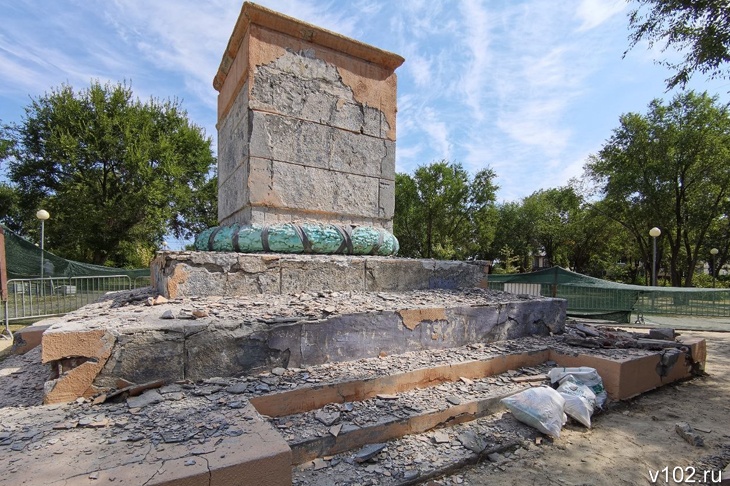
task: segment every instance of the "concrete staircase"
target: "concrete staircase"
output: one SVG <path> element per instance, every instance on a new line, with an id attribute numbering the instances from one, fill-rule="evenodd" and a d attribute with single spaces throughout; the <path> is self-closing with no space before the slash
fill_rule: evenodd
<path id="1" fill-rule="evenodd" d="M 552 340 L 527 338 L 519 341 L 471 346 L 476 353 L 468 358 L 456 351 L 442 363 L 430 361 L 427 367 L 377 377 L 315 384 L 301 388 L 252 398 L 251 403 L 280 433 L 292 451 L 292 483 L 298 485 L 401 485 L 416 484 L 451 473 L 481 461 L 492 461 L 497 468 L 505 456 L 518 455 L 535 446 L 543 437 L 538 431 L 517 421 L 500 403 L 501 399 L 529 387 L 548 384 L 546 373 L 553 366 L 575 366 L 583 364 L 597 367 L 605 380 L 611 398 L 626 398 L 667 383 L 692 376 L 691 358 L 679 360 L 679 365 L 658 382 L 647 371 L 656 374 L 658 352 L 616 350 L 614 358 L 605 349 L 594 352 L 582 350 L 571 353 Z M 704 356 L 704 342 L 685 337 L 689 349 L 688 356 Z"/>

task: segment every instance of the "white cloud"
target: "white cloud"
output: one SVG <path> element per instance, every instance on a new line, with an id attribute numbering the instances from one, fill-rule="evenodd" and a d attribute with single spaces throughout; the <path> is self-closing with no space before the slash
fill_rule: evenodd
<path id="1" fill-rule="evenodd" d="M 562 114 L 562 102 L 558 100 L 536 100 L 530 103 L 523 104 L 513 111 L 502 113 L 497 121 L 497 126 L 502 130 L 512 139 L 522 144 L 536 148 L 548 156 L 554 157 L 560 154 L 567 146 L 571 135 L 570 129 L 562 127 L 559 122 Z"/>
<path id="2" fill-rule="evenodd" d="M 410 56 L 406 66 L 413 77 L 417 86 L 424 87 L 428 86 L 433 79 L 434 75 L 432 66 L 430 61 L 424 57 L 416 54 Z"/>
<path id="3" fill-rule="evenodd" d="M 488 80 L 487 71 L 490 65 L 491 58 L 490 53 L 490 24 L 488 12 L 484 5 L 476 0 L 467 0 L 459 3 L 462 20 L 465 26 L 465 36 L 462 40 L 465 44 L 469 52 L 467 65 L 463 67 L 460 83 L 461 92 L 466 99 L 466 103 L 476 120 L 482 120 L 485 115 L 483 107 L 483 97 L 488 91 L 487 85 Z"/>
<path id="4" fill-rule="evenodd" d="M 426 142 L 434 151 L 439 159 L 450 159 L 451 155 L 451 149 L 450 134 L 447 125 L 436 111 L 429 107 L 425 107 L 419 115 L 419 120 L 418 124 L 421 130 L 423 130 L 427 136 Z"/>
<path id="5" fill-rule="evenodd" d="M 615 15 L 624 12 L 627 8 L 627 2 L 624 0 L 581 0 L 576 11 L 576 16 L 581 23 L 577 30 L 581 31 L 590 30 L 602 24 Z"/>

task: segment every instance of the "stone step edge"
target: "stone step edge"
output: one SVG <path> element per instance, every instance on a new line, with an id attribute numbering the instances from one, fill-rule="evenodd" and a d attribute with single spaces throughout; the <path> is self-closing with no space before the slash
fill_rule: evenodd
<path id="1" fill-rule="evenodd" d="M 430 410 L 405 418 L 394 418 L 388 421 L 383 421 L 371 426 L 353 428 L 348 430 L 342 430 L 337 436 L 331 435 L 313 438 L 290 444 L 292 452 L 292 465 L 299 465 L 317 458 L 329 456 L 353 450 L 368 444 L 384 442 L 406 436 L 475 420 L 505 410 L 500 400 L 530 387 L 523 385 L 507 393 L 501 394 L 448 407 L 443 410 Z"/>
<path id="2" fill-rule="evenodd" d="M 631 358 L 613 358 L 585 353 L 568 353 L 564 350 L 545 347 L 519 353 L 506 354 L 483 360 L 473 360 L 418 369 L 392 375 L 300 387 L 294 390 L 273 393 L 251 398 L 250 402 L 260 414 L 270 417 L 278 417 L 311 411 L 332 403 L 343 403 L 349 401 L 361 401 L 382 394 L 398 393 L 420 387 L 436 386 L 447 381 L 456 381 L 462 378 L 479 379 L 523 367 L 535 366 L 548 361 L 554 361 L 559 366 L 566 367 L 589 366 L 595 368 L 602 378 L 604 387 L 611 399 L 624 400 L 672 382 L 692 377 L 698 364 L 702 370 L 706 359 L 706 343 L 704 339 L 687 336 L 682 341 L 691 350 L 681 355 L 663 375 L 657 374 L 657 366 L 662 363 L 662 352 Z"/>
<path id="3" fill-rule="evenodd" d="M 376 397 L 380 394 L 392 394 L 408 391 L 413 389 L 437 386 L 445 382 L 454 382 L 461 378 L 476 379 L 484 378 L 522 367 L 536 366 L 550 360 L 550 349 L 546 347 L 524 352 L 507 354 L 483 360 L 473 360 L 418 369 L 396 374 L 363 379 L 359 379 L 328 384 L 317 384 L 286 391 L 273 393 L 251 398 L 250 402 L 262 416 L 278 417 L 311 411 L 332 403 L 342 403 L 350 401 L 361 401 Z"/>

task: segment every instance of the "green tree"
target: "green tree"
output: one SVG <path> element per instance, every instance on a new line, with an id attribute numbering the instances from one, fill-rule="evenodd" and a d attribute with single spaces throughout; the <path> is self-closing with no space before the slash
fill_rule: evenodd
<path id="1" fill-rule="evenodd" d="M 497 221 L 495 225 L 497 229 L 492 246 L 492 250 L 489 254 L 489 259 L 498 259 L 503 270 L 508 273 L 512 271 L 529 271 L 532 267 L 531 259 L 534 251 L 534 247 L 531 236 L 532 232 L 532 222 L 524 209 L 522 202 L 509 201 L 501 203 L 497 206 Z"/>
<path id="2" fill-rule="evenodd" d="M 204 198 L 212 197 L 209 174 L 215 162 L 211 149 L 211 141 L 201 128 L 191 123 L 177 101 L 159 101 L 154 98 L 145 103 L 133 98 L 132 89 L 125 84 L 103 85 L 94 81 L 89 88 L 76 92 L 70 86 L 64 85 L 36 99 L 26 108 L 23 123 L 16 127 L 14 157 L 9 159 L 9 175 L 19 194 L 21 207 L 33 212 L 42 206 L 51 213 L 52 219 L 46 226 L 47 247 L 68 258 L 100 264 L 126 265 L 136 262 L 136 257 L 128 258 L 128 251 L 140 254 L 155 248 L 170 228 L 175 236 L 188 236 L 198 222 L 195 206 Z"/>
<path id="3" fill-rule="evenodd" d="M 417 168 L 413 175 L 396 174 L 394 231 L 401 245 L 400 255 L 412 257 L 447 259 L 483 258 L 494 234 L 496 215 L 494 204 L 497 187 L 493 182 L 495 175 L 491 169 L 484 169 L 471 177 L 460 164 L 441 161 Z"/>
<path id="4" fill-rule="evenodd" d="M 650 49 L 657 43 L 664 43 L 663 49 L 674 48 L 682 52 L 685 56 L 681 62 L 662 61 L 661 63 L 675 72 L 666 82 L 668 90 L 678 85 L 684 87 L 694 73 L 699 72 L 713 78 L 730 78 L 730 72 L 726 66 L 730 58 L 730 6 L 727 0 L 634 0 L 639 5 L 629 13 L 630 49 L 634 47 L 642 40 L 648 41 Z"/>
<path id="5" fill-rule="evenodd" d="M 713 222 L 709 229 L 706 241 L 704 246 L 700 251 L 704 258 L 710 265 L 711 275 L 719 276 L 718 271 L 730 260 L 730 197 L 727 197 L 721 204 L 721 214 Z M 714 259 L 714 269 L 711 265 L 713 260 L 711 252 L 713 248 L 719 250 Z"/>
<path id="6" fill-rule="evenodd" d="M 3 123 L 0 119 L 0 161 L 3 161 L 11 155 L 14 145 L 14 141 L 11 132 L 11 128 Z"/>
<path id="7" fill-rule="evenodd" d="M 661 251 L 665 244 L 669 254 L 669 272 L 673 286 L 691 286 L 695 267 L 700 259 L 705 260 L 704 249 L 708 233 L 716 219 L 723 214 L 730 187 L 730 113 L 727 106 L 718 105 L 717 97 L 690 92 L 679 94 L 667 105 L 656 99 L 651 103 L 647 114 L 628 113 L 621 116 L 619 126 L 598 154 L 586 165 L 587 173 L 600 187 L 604 195 L 603 206 L 604 214 L 620 223 L 633 238 L 648 269 L 651 261 L 651 238 L 647 233 L 655 225 L 663 231 L 658 243 Z"/>
<path id="8" fill-rule="evenodd" d="M 600 278 L 634 284 L 641 284 L 640 276 L 643 269 L 644 258 L 637 248 L 632 235 L 618 222 L 612 218 L 605 202 L 600 200 L 585 205 L 584 210 L 580 212 L 573 226 L 573 235 L 575 242 L 571 259 L 572 265 L 576 272 Z"/>
<path id="9" fill-rule="evenodd" d="M 8 184 L 0 181 L 0 223 L 1 223 L 10 229 L 16 232 L 22 231 L 22 219 L 23 219 L 19 204 L 19 195 L 15 188 Z"/>
<path id="10" fill-rule="evenodd" d="M 531 235 L 533 253 L 543 251 L 550 264 L 566 267 L 570 266 L 570 259 L 574 244 L 574 236 L 576 220 L 581 209 L 581 197 L 569 186 L 561 188 L 554 188 L 537 191 L 523 200 L 523 209 L 526 213 L 527 218 L 532 222 Z"/>
<path id="11" fill-rule="evenodd" d="M 0 223 L 12 230 L 17 232 L 22 230 L 22 216 L 19 204 L 20 200 L 17 190 L 11 185 L 5 182 L 0 182 Z M 14 146 L 14 142 L 11 132 L 11 128 L 3 124 L 0 119 L 0 161 L 4 161 L 11 156 Z"/>

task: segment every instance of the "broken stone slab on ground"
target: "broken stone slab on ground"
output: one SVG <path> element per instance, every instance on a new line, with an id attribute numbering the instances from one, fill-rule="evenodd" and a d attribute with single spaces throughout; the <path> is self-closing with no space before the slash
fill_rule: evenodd
<path id="1" fill-rule="evenodd" d="M 55 485 L 77 485 L 99 482 L 114 484 L 231 484 L 243 476 L 253 484 L 290 484 L 290 453 L 286 444 L 269 424 L 248 404 L 238 408 L 223 408 L 202 397 L 188 396 L 180 400 L 164 400 L 131 410 L 125 403 L 96 405 L 85 402 L 47 407 L 4 409 L 3 432 L 14 444 L 10 449 L 3 448 L 3 456 L 0 460 L 4 471 L 0 484 Z M 256 437 L 255 441 L 246 438 Z"/>

